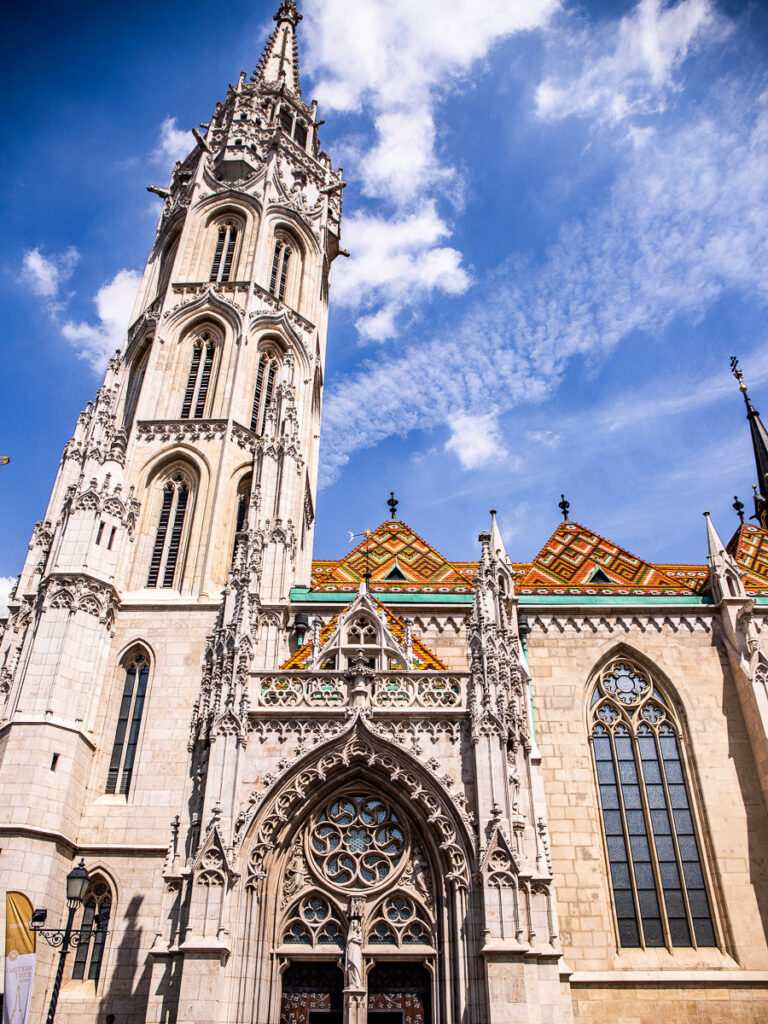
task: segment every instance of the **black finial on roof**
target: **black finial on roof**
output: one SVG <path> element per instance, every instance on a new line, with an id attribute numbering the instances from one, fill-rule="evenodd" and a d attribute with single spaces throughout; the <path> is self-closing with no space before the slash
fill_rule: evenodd
<path id="1" fill-rule="evenodd" d="M 755 489 L 755 514 L 753 518 L 757 520 L 764 529 L 768 529 L 768 500 L 766 496 L 768 489 L 768 435 L 757 411 L 749 398 L 746 385 L 743 380 L 743 376 L 736 357 L 731 357 L 731 371 L 739 383 L 739 387 L 744 397 L 753 445 L 758 483 Z"/>
<path id="2" fill-rule="evenodd" d="M 397 519 L 397 512 L 396 512 L 399 502 L 394 496 L 394 492 L 391 492 L 390 499 L 386 502 L 390 509 L 391 516 L 390 516 L 393 520 Z"/>
<path id="3" fill-rule="evenodd" d="M 739 500 L 738 496 L 734 496 L 734 501 L 732 506 L 736 512 L 742 525 L 744 524 L 744 504 Z"/>
<path id="4" fill-rule="evenodd" d="M 561 494 L 561 502 L 557 504 L 562 513 L 564 522 L 569 522 L 569 514 L 570 504 L 565 498 L 564 494 Z"/>

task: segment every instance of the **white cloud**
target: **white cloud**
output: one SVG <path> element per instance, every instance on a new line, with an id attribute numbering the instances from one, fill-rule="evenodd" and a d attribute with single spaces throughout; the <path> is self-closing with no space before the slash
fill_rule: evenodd
<path id="1" fill-rule="evenodd" d="M 17 577 L 4 577 L 0 576 L 0 619 L 5 618 L 8 613 L 8 609 L 7 605 L 10 593 L 17 581 Z"/>
<path id="2" fill-rule="evenodd" d="M 325 396 L 323 449 L 324 481 L 331 481 L 353 452 L 390 436 L 452 423 L 455 409 L 469 416 L 485 415 L 490 407 L 501 414 L 524 401 L 535 401 L 554 390 L 574 355 L 596 364 L 622 340 L 637 330 L 659 339 L 677 316 L 695 324 L 726 291 L 768 303 L 768 92 L 739 82 L 713 88 L 698 111 L 686 110 L 675 124 L 662 118 L 643 146 L 624 149 L 614 185 L 605 192 L 602 204 L 565 224 L 542 261 L 511 260 L 483 284 L 484 293 L 460 322 L 437 338 L 416 338 L 404 350 L 366 370 L 334 381 Z"/>
<path id="3" fill-rule="evenodd" d="M 153 162 L 164 165 L 172 164 L 187 157 L 193 148 L 194 142 L 189 131 L 177 129 L 177 119 L 173 117 L 166 117 L 160 125 L 157 146 L 152 155 Z"/>
<path id="4" fill-rule="evenodd" d="M 115 350 L 121 348 L 141 278 L 139 273 L 132 270 L 122 269 L 108 282 L 100 288 L 94 299 L 99 320 L 97 324 L 69 321 L 62 326 L 62 334 L 74 347 L 80 357 L 88 361 L 94 370 L 102 370 Z"/>
<path id="5" fill-rule="evenodd" d="M 437 290 L 450 295 L 465 292 L 470 283 L 469 273 L 461 265 L 461 253 L 439 243 L 451 233 L 432 202 L 425 202 L 420 208 L 408 214 L 388 220 L 358 212 L 347 218 L 344 241 L 352 247 L 356 257 L 339 265 L 334 280 L 334 301 L 346 308 L 369 308 L 379 302 L 379 308 L 359 320 L 357 326 L 363 336 L 378 341 L 395 334 L 395 315 L 408 304 L 420 301 Z"/>
<path id="6" fill-rule="evenodd" d="M 587 31 L 566 38 L 566 50 L 559 73 L 546 78 L 539 84 L 536 94 L 537 111 L 542 118 L 556 119 L 574 114 L 595 116 L 608 121 L 619 121 L 633 114 L 663 109 L 666 91 L 674 87 L 674 74 L 695 46 L 725 36 L 730 24 L 718 16 L 710 0 L 682 0 L 674 5 L 655 0 L 641 0 L 633 12 L 617 22 L 611 22 L 601 31 L 591 36 Z M 583 59 L 583 65 L 577 74 L 573 67 L 574 61 Z"/>
<path id="7" fill-rule="evenodd" d="M 60 287 L 68 281 L 80 257 L 76 248 L 70 247 L 62 253 L 46 257 L 39 246 L 24 252 L 22 264 L 22 279 L 36 295 L 51 300 L 58 298 Z"/>
<path id="8" fill-rule="evenodd" d="M 460 252 L 439 242 L 450 237 L 451 227 L 436 211 L 435 198 L 446 195 L 455 206 L 463 191 L 456 168 L 442 161 L 437 148 L 436 116 L 438 106 L 499 42 L 515 33 L 543 27 L 558 7 L 558 0 L 486 0 L 481 12 L 470 0 L 356 0 L 309 0 L 304 6 L 307 63 L 323 113 L 341 111 L 362 115 L 365 131 L 342 144 L 367 197 L 386 201 L 392 208 L 385 213 L 353 216 L 344 221 L 344 243 L 353 256 L 341 274 L 333 297 L 365 312 L 356 325 L 364 338 L 379 340 L 394 334 L 398 315 L 433 293 L 455 294 L 464 290 L 470 281 Z M 390 235 L 387 257 L 377 258 L 369 241 L 392 226 L 393 220 L 399 229 Z M 409 227 L 422 222 L 425 209 L 438 229 L 413 240 Z"/>
<path id="9" fill-rule="evenodd" d="M 503 457 L 506 452 L 495 412 L 482 415 L 455 415 L 450 422 L 452 433 L 444 448 L 454 453 L 465 470 L 477 469 Z"/>

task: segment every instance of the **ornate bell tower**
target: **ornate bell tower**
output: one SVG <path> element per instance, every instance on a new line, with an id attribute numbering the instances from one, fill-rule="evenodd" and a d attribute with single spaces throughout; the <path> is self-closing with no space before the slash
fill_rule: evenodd
<path id="1" fill-rule="evenodd" d="M 214 812 L 222 822 L 229 817 L 248 702 L 247 673 L 289 656 L 289 590 L 310 580 L 331 261 L 339 254 L 342 180 L 319 144 L 317 110 L 301 97 L 296 29 L 301 17 L 293 0 L 284 0 L 274 18 L 276 26 L 250 79 L 244 71 L 219 104 L 186 158 L 175 165 L 169 187 L 150 186 L 164 204 L 123 348 L 109 362 L 104 384 L 80 416 L 73 438 L 66 444 L 46 514 L 35 527 L 0 649 L 3 739 L 0 802 L 4 823 L 25 825 L 30 811 L 16 797 L 30 786 L 44 795 L 35 805 L 35 828 L 8 841 L 38 880 L 33 896 L 55 915 L 73 855 L 88 844 L 108 847 L 142 833 L 142 845 L 167 844 L 169 820 L 189 801 L 192 816 L 181 822 L 180 843 L 193 850 L 200 824 Z M 134 865 L 128 888 L 152 890 L 151 874 Z M 192 782 L 185 756 L 193 707 Z M 40 999 L 49 965 L 42 957 L 38 969 Z"/>

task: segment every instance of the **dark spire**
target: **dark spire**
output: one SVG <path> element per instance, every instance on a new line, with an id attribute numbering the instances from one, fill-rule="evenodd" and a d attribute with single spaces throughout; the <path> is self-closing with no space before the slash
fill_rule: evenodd
<path id="1" fill-rule="evenodd" d="M 561 502 L 557 504 L 562 513 L 564 522 L 569 522 L 569 514 L 570 504 L 565 498 L 564 494 L 561 494 Z"/>
<path id="2" fill-rule="evenodd" d="M 390 507 L 391 519 L 397 519 L 397 506 L 399 505 L 399 501 L 394 497 L 394 492 L 391 492 L 390 497 L 386 504 Z"/>
<path id="3" fill-rule="evenodd" d="M 768 529 L 768 501 L 766 497 L 768 493 L 768 435 L 757 411 L 749 398 L 746 385 L 736 357 L 731 357 L 731 369 L 738 382 L 745 401 L 752 440 L 757 474 L 757 486 L 755 490 L 755 513 L 754 517 L 764 529 Z"/>

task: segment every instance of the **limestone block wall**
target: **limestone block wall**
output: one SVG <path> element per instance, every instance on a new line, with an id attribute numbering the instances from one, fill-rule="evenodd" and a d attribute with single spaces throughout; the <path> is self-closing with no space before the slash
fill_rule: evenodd
<path id="1" fill-rule="evenodd" d="M 664 991 L 665 1017 L 676 1021 L 723 1020 L 756 1021 L 768 1018 L 768 857 L 768 822 L 738 696 L 717 638 L 714 616 L 669 617 L 653 622 L 600 612 L 591 620 L 554 613 L 529 617 L 533 627 L 528 642 L 537 730 L 550 818 L 550 840 L 565 960 L 572 971 L 577 1020 L 657 1021 L 659 999 Z M 594 668 L 614 650 L 636 657 L 666 680 L 687 730 L 686 745 L 690 756 L 692 799 L 697 804 L 703 844 L 702 858 L 708 864 L 711 894 L 724 939 L 725 953 L 714 949 L 618 949 L 596 781 L 588 738 L 587 708 Z M 711 1017 L 700 1017 L 703 997 L 708 1003 L 716 989 L 720 1000 L 736 999 L 738 1007 Z"/>

